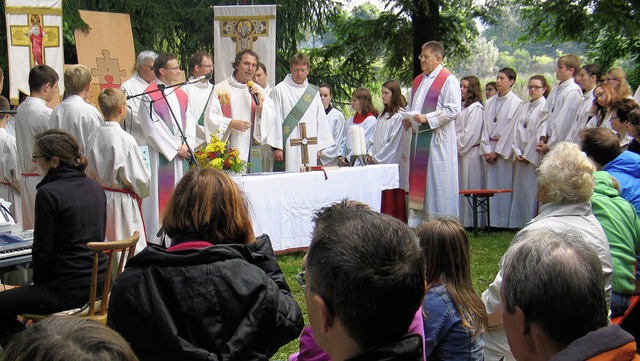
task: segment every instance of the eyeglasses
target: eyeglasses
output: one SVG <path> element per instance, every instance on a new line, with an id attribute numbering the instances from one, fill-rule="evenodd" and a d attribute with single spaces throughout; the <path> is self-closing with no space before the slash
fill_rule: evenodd
<path id="1" fill-rule="evenodd" d="M 200 64 L 199 66 L 205 68 L 213 68 L 213 65 L 204 65 Z"/>
<path id="2" fill-rule="evenodd" d="M 606 76 L 605 81 L 618 81 L 618 79 L 611 77 L 607 77 Z"/>
<path id="3" fill-rule="evenodd" d="M 530 90 L 538 90 L 543 88 L 545 87 L 537 86 L 528 86 L 526 87 Z"/>
<path id="4" fill-rule="evenodd" d="M 180 67 L 178 66 L 174 67 L 170 67 L 172 68 L 165 67 L 164 69 L 169 70 L 180 70 Z"/>
<path id="5" fill-rule="evenodd" d="M 299 285 L 304 288 L 306 287 L 305 272 L 306 271 L 301 271 L 303 272 L 298 273 L 296 277 L 297 280 Z"/>
<path id="6" fill-rule="evenodd" d="M 39 158 L 46 158 L 46 156 L 44 155 L 36 155 L 36 153 L 34 152 L 32 152 L 32 160 L 35 161 Z"/>

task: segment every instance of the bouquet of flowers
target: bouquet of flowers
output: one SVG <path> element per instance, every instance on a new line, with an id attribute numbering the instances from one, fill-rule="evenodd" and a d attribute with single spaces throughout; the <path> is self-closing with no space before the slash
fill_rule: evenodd
<path id="1" fill-rule="evenodd" d="M 239 150 L 230 147 L 226 142 L 222 141 L 213 133 L 211 135 L 211 141 L 207 146 L 200 149 L 195 152 L 196 161 L 201 168 L 212 168 L 233 173 L 241 173 L 247 168 L 247 162 L 239 159 Z"/>

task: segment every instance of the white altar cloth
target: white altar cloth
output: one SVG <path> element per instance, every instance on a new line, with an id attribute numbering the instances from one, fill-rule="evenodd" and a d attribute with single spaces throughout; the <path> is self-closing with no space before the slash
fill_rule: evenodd
<path id="1" fill-rule="evenodd" d="M 327 181 L 322 170 L 305 173 L 284 173 L 264 175 L 250 175 L 233 177 L 244 191 L 249 203 L 255 235 L 269 234 L 274 251 L 280 251 L 305 247 L 309 247 L 313 226 L 312 219 L 315 212 L 320 208 L 346 198 L 367 203 L 374 211 L 380 211 L 382 190 L 399 188 L 398 166 L 385 164 L 360 167 L 332 169 L 326 171 L 328 177 Z"/>

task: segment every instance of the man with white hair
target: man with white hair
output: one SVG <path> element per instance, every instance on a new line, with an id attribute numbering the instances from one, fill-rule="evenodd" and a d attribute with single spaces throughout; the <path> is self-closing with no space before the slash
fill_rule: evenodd
<path id="1" fill-rule="evenodd" d="M 550 229 L 560 232 L 575 232 L 595 250 L 600 259 L 602 271 L 605 277 L 604 293 L 608 310 L 611 296 L 612 262 L 608 241 L 602 227 L 592 212 L 590 200 L 595 188 L 594 175 L 594 168 L 591 162 L 575 143 L 561 142 L 553 146 L 543 159 L 539 169 L 538 188 L 538 199 L 540 203 L 540 214 L 529 222 L 514 238 L 510 247 L 512 247 L 526 238 L 528 233 L 540 229 Z M 483 293 L 482 298 L 489 316 L 489 330 L 485 335 L 485 360 L 514 360 L 509 348 L 502 322 L 503 306 L 500 297 L 500 288 L 502 283 L 503 273 L 501 268 L 495 279 Z"/>
<path id="2" fill-rule="evenodd" d="M 636 355 L 636 345 L 633 336 L 624 331 L 617 325 L 609 325 L 604 289 L 605 279 L 597 253 L 576 231 L 558 232 L 547 229 L 537 229 L 522 236 L 518 243 L 513 244 L 504 256 L 502 268 L 503 278 L 501 290 L 501 298 L 504 305 L 503 322 L 511 350 L 517 360 L 639 360 L 640 356 Z"/>
<path id="3" fill-rule="evenodd" d="M 146 49 L 138 54 L 136 62 L 136 71 L 131 78 L 127 80 L 121 85 L 121 89 L 129 96 L 140 94 L 144 92 L 149 85 L 156 77 L 153 68 L 154 61 L 159 56 L 154 52 Z M 129 109 L 128 114 L 128 118 L 122 123 L 125 130 L 135 137 L 138 146 L 147 145 L 138 116 L 139 109 L 142 96 L 133 98 L 127 100 L 127 105 Z"/>

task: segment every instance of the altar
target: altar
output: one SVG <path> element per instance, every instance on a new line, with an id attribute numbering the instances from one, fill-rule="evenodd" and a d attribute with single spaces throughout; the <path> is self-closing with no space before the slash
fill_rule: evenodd
<path id="1" fill-rule="evenodd" d="M 244 191 L 248 201 L 256 236 L 263 234 L 269 235 L 275 251 L 281 251 L 299 249 L 309 246 L 313 226 L 312 219 L 314 214 L 318 209 L 345 198 L 360 201 L 367 204 L 375 211 L 380 211 L 382 190 L 399 188 L 398 164 L 385 164 L 350 168 L 346 167 L 327 170 L 325 180 L 325 173 L 321 171 L 298 173 L 281 173 L 265 175 L 249 175 L 234 177 L 235 181 Z"/>

